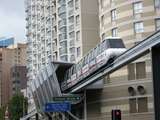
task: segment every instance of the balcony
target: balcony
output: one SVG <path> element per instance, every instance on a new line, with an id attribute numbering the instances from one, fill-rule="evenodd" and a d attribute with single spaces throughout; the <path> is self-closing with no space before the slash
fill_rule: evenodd
<path id="1" fill-rule="evenodd" d="M 70 47 L 76 46 L 75 45 L 75 43 L 73 38 L 72 38 L 69 43 Z"/>
<path id="2" fill-rule="evenodd" d="M 24 20 L 28 21 L 29 20 L 29 16 L 26 16 L 26 19 Z"/>
<path id="3" fill-rule="evenodd" d="M 60 59 L 63 61 L 68 61 L 68 55 L 60 55 Z"/>
<path id="4" fill-rule="evenodd" d="M 65 34 L 60 34 L 59 37 L 59 41 L 66 41 L 67 39 L 67 35 Z"/>
<path id="5" fill-rule="evenodd" d="M 67 11 L 66 10 L 64 7 L 66 6 L 61 6 L 58 10 L 58 14 L 61 14 Z"/>
<path id="6" fill-rule="evenodd" d="M 70 32 L 74 30 L 74 24 L 70 25 L 68 31 L 69 29 L 69 33 Z"/>
<path id="7" fill-rule="evenodd" d="M 68 12 L 68 16 L 72 16 L 74 13 L 74 9 L 70 9 Z"/>
<path id="8" fill-rule="evenodd" d="M 68 54 L 67 53 L 67 47 L 62 47 L 61 45 L 61 48 L 59 50 L 60 56 Z"/>
<path id="9" fill-rule="evenodd" d="M 51 7 L 54 9 L 51 10 L 53 10 L 52 14 L 55 15 L 56 13 L 56 7 L 55 6 Z"/>
<path id="10" fill-rule="evenodd" d="M 29 23 L 27 21 L 26 28 L 27 30 L 29 27 Z"/>
<path id="11" fill-rule="evenodd" d="M 57 51 L 57 47 L 54 43 L 53 45 L 53 50 L 54 52 Z"/>
<path id="12" fill-rule="evenodd" d="M 60 6 L 63 5 L 65 5 L 66 1 L 64 0 L 59 0 L 58 3 Z"/>
<path id="13" fill-rule="evenodd" d="M 62 20 L 58 22 L 58 25 L 59 29 L 66 26 L 66 20 Z"/>

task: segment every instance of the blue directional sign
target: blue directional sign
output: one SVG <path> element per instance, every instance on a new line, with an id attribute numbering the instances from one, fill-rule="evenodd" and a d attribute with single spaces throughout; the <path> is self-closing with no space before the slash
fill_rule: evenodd
<path id="1" fill-rule="evenodd" d="M 45 104 L 45 108 L 44 112 L 66 112 L 71 110 L 71 104 L 68 102 L 56 102 L 54 103 L 47 103 Z"/>

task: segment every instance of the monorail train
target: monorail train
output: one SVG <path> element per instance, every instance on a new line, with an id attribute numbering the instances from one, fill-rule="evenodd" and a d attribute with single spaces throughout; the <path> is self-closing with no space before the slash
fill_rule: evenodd
<path id="1" fill-rule="evenodd" d="M 126 49 L 122 40 L 123 39 L 112 37 L 104 40 L 94 48 L 87 54 L 76 64 L 74 65 L 66 71 L 64 78 L 64 80 L 61 84 L 61 87 L 62 91 L 63 91 L 73 86 L 79 82 L 86 78 L 97 71 L 99 69 L 104 66 L 109 66 L 114 59 L 125 51 L 126 51 Z"/>

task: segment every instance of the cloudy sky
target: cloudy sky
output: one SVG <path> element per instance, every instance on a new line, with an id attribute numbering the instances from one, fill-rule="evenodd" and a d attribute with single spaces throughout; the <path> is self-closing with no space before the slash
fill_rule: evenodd
<path id="1" fill-rule="evenodd" d="M 24 4 L 24 0 L 0 0 L 0 37 L 15 37 L 16 43 L 17 41 L 20 42 L 24 42 L 26 41 L 25 32 L 25 17 Z"/>

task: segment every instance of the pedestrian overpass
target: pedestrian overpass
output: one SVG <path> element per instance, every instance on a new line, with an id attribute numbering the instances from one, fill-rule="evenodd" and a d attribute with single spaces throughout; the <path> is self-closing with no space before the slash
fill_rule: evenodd
<path id="1" fill-rule="evenodd" d="M 136 45 L 128 50 L 117 58 L 115 60 L 109 67 L 105 66 L 86 79 L 81 80 L 81 81 L 74 86 L 70 88 L 67 89 L 67 93 L 71 93 L 73 94 L 79 91 L 84 90 L 89 86 L 95 83 L 99 80 L 100 80 L 105 76 L 117 70 L 131 62 L 149 53 L 151 53 L 152 60 L 153 80 L 154 99 L 155 109 L 155 120 L 159 120 L 160 118 L 160 112 L 159 114 L 160 108 L 160 102 L 159 104 L 160 98 L 160 86 L 159 88 L 160 80 L 159 82 L 160 76 L 160 66 L 157 65 L 160 63 L 160 30 L 159 30 Z M 43 107 L 46 102 L 48 102 L 52 101 L 53 97 L 57 97 L 57 96 L 61 97 L 65 91 L 61 91 L 60 87 L 60 83 L 66 70 L 73 65 L 73 63 L 57 62 L 52 62 L 46 67 L 42 69 L 36 77 L 35 81 L 36 81 L 34 85 L 37 87 L 33 88 L 35 89 L 31 88 L 33 93 L 34 98 L 37 104 L 38 111 L 36 112 L 39 112 L 43 114 Z M 28 119 L 30 115 L 28 115 L 28 116 L 21 119 L 22 120 Z M 30 114 L 34 115 L 31 113 L 30 113 Z"/>

